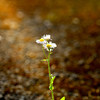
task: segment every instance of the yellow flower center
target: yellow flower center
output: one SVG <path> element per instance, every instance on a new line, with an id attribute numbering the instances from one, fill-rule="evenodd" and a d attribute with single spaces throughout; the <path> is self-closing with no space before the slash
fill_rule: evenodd
<path id="1" fill-rule="evenodd" d="M 49 48 L 53 45 L 50 44 L 45 45 Z"/>
<path id="2" fill-rule="evenodd" d="M 45 40 L 42 38 L 38 40 L 41 42 L 43 42 Z"/>

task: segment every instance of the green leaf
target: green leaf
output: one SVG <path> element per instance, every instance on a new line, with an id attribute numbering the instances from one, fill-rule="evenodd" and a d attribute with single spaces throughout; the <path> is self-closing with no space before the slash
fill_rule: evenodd
<path id="1" fill-rule="evenodd" d="M 56 77 L 51 74 L 51 79 L 49 89 L 52 90 L 54 89 L 53 84 L 55 78 Z"/>
<path id="2" fill-rule="evenodd" d="M 49 89 L 52 90 L 54 89 L 53 84 L 50 84 Z"/>
<path id="3" fill-rule="evenodd" d="M 63 97 L 59 100 L 65 100 L 65 97 Z"/>
<path id="4" fill-rule="evenodd" d="M 40 61 L 48 61 L 48 59 L 43 59 Z"/>
<path id="5" fill-rule="evenodd" d="M 55 77 L 56 76 L 52 76 L 51 83 L 53 84 Z"/>

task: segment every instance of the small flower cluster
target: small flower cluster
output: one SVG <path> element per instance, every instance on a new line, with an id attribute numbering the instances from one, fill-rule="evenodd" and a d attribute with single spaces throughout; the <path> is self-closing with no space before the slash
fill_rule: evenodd
<path id="1" fill-rule="evenodd" d="M 54 90 L 53 83 L 55 78 L 56 77 L 52 75 L 50 69 L 50 54 L 52 54 L 53 49 L 58 46 L 56 44 L 51 42 L 50 39 L 51 41 L 51 36 L 49 35 L 45 35 L 40 38 L 41 39 L 36 40 L 36 42 L 42 45 L 43 52 L 46 59 L 41 60 L 43 61 L 47 61 L 48 63 L 48 67 L 49 79 L 50 83 L 49 88 L 51 92 L 52 100 L 54 100 L 54 99 L 53 88 Z M 44 50 L 45 48 L 48 52 L 48 56 L 47 57 Z M 59 100 L 65 100 L 65 97 L 63 97 Z"/>
<path id="2" fill-rule="evenodd" d="M 41 36 L 43 37 L 35 41 L 38 42 L 36 43 L 42 44 L 44 49 L 46 49 L 46 50 L 51 52 L 55 47 L 56 47 L 58 46 L 54 43 L 53 43 L 50 41 L 48 40 L 51 40 L 51 36 L 49 35 L 43 35 L 45 36 Z"/>

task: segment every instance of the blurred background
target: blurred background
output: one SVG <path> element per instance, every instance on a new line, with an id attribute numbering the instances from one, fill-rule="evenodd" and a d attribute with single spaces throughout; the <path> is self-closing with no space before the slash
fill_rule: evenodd
<path id="1" fill-rule="evenodd" d="M 53 42 L 57 44 L 57 48 L 55 48 L 51 57 L 51 70 L 52 74 L 56 76 L 54 83 L 54 90 L 55 100 L 60 100 L 61 96 L 65 96 L 67 100 L 100 100 L 100 0 L 0 0 L 0 100 L 50 100 L 51 98 L 49 88 L 48 90 L 49 84 L 47 63 L 41 61 L 44 57 L 42 50 L 41 45 L 36 44 L 36 39 L 40 38 L 45 34 L 50 34 Z"/>

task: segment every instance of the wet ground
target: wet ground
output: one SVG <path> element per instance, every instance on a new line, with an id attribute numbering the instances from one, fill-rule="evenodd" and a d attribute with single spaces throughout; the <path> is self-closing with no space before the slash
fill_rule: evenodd
<path id="1" fill-rule="evenodd" d="M 51 71 L 56 77 L 54 84 L 54 90 L 55 100 L 60 100 L 61 96 L 65 96 L 67 100 L 100 100 L 100 15 L 99 13 L 100 9 L 99 4 L 100 6 L 100 0 L 95 0 L 87 1 L 87 3 L 83 1 L 77 0 L 77 2 L 73 0 L 69 1 L 64 0 L 60 1 L 41 0 L 41 2 L 38 0 L 34 1 L 30 0 L 30 2 L 26 0 L 19 0 L 21 1 L 13 0 L 0 0 L 0 41 L 0 100 L 50 100 L 51 98 L 49 88 L 48 90 L 49 84 L 48 71 L 47 67 L 47 63 L 41 61 L 44 57 L 41 46 L 42 45 L 36 44 L 36 39 L 38 39 L 45 34 L 50 34 L 53 42 L 57 43 L 57 48 L 55 48 L 51 57 Z"/>

